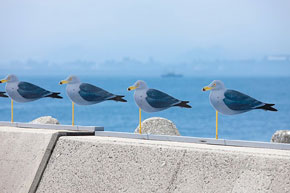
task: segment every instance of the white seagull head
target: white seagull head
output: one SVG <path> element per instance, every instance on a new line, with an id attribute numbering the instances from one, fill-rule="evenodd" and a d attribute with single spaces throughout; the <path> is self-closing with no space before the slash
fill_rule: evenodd
<path id="1" fill-rule="evenodd" d="M 224 83 L 222 81 L 218 80 L 215 80 L 207 86 L 203 87 L 202 91 L 203 89 L 203 91 L 214 90 L 224 90 L 225 88 Z"/>
<path id="2" fill-rule="evenodd" d="M 136 81 L 134 85 L 129 87 L 128 90 L 129 91 L 134 90 L 137 89 L 135 90 L 140 90 L 148 88 L 146 83 L 144 81 L 140 80 Z"/>
<path id="3" fill-rule="evenodd" d="M 78 77 L 73 75 L 71 76 L 70 76 L 65 80 L 60 81 L 59 85 L 60 84 L 71 84 L 80 83 L 80 81 Z"/>
<path id="4" fill-rule="evenodd" d="M 5 83 L 5 82 L 9 83 L 14 82 L 18 82 L 18 79 L 15 75 L 11 74 L 9 75 L 8 75 L 4 78 L 6 79 L 1 80 L 0 83 Z"/>

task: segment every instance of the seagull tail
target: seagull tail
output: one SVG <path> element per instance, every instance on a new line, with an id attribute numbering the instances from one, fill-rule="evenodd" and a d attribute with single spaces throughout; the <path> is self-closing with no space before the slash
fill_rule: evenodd
<path id="1" fill-rule="evenodd" d="M 260 107 L 255 108 L 258 109 L 262 109 L 268 111 L 266 110 L 273 111 L 279 111 L 271 106 L 274 106 L 276 104 L 266 104 Z"/>
<path id="2" fill-rule="evenodd" d="M 63 97 L 58 95 L 61 93 L 57 92 L 54 92 L 44 97 L 48 97 L 62 99 Z"/>
<path id="3" fill-rule="evenodd" d="M 6 97 L 7 98 L 9 96 L 5 95 L 5 92 L 0 92 L 0 97 Z"/>
<path id="4" fill-rule="evenodd" d="M 191 106 L 186 103 L 189 103 L 189 101 L 181 101 L 180 103 L 173 105 L 176 106 L 177 106 L 185 108 L 193 108 Z"/>
<path id="5" fill-rule="evenodd" d="M 120 95 L 116 95 L 116 96 L 108 100 L 113 100 L 119 102 L 126 102 L 128 101 L 122 98 L 125 96 Z"/>

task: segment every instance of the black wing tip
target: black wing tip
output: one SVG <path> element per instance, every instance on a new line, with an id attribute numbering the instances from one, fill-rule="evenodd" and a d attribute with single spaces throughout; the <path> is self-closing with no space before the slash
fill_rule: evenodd
<path id="1" fill-rule="evenodd" d="M 126 102 L 128 101 L 122 98 L 126 96 L 120 95 L 118 95 L 114 97 L 109 100 L 113 100 L 119 102 Z"/>
<path id="2" fill-rule="evenodd" d="M 63 97 L 58 95 L 61 93 L 57 92 L 55 92 L 46 96 L 47 97 L 55 98 L 62 99 Z"/>
<path id="3" fill-rule="evenodd" d="M 189 101 L 181 101 L 181 102 L 173 106 L 177 106 L 185 108 L 193 108 L 191 106 L 186 103 L 189 103 Z"/>
<path id="4" fill-rule="evenodd" d="M 255 109 L 262 109 L 268 111 L 266 110 L 271 111 L 279 111 L 275 108 L 271 106 L 274 106 L 276 104 L 266 104 L 262 106 Z"/>
<path id="5" fill-rule="evenodd" d="M 3 97 L 8 98 L 8 96 L 4 94 L 7 92 L 0 92 L 0 97 Z"/>

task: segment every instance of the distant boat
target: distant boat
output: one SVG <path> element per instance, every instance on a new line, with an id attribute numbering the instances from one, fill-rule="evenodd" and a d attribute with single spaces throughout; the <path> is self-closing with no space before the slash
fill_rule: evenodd
<path id="1" fill-rule="evenodd" d="M 181 74 L 172 73 L 169 73 L 161 75 L 161 77 L 166 78 L 174 77 L 175 78 L 180 78 L 184 76 Z"/>

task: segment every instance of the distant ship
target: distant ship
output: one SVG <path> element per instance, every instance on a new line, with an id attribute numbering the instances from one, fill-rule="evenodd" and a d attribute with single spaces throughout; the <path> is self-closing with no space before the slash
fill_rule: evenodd
<path id="1" fill-rule="evenodd" d="M 166 78 L 174 77 L 175 78 L 180 78 L 184 76 L 181 74 L 172 73 L 169 73 L 161 75 L 161 77 Z"/>

